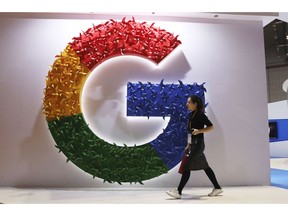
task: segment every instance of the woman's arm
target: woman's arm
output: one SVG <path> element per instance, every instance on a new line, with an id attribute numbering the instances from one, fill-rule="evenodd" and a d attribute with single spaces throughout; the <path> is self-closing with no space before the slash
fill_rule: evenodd
<path id="1" fill-rule="evenodd" d="M 205 133 L 214 129 L 214 127 L 213 126 L 210 126 L 206 127 L 202 129 L 194 129 L 192 133 L 192 135 L 196 135 L 201 133 Z"/>

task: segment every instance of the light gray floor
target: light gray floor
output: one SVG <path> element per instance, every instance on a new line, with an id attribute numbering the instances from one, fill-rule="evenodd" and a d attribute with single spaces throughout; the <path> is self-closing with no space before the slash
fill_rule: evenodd
<path id="1" fill-rule="evenodd" d="M 75 215 L 79 216 L 86 215 L 109 215 L 126 216 L 131 215 L 135 216 L 144 215 L 153 215 L 161 213 L 160 216 L 173 215 L 179 216 L 191 212 L 192 215 L 200 215 L 196 211 L 201 212 L 201 216 L 206 215 L 218 215 L 219 211 L 222 215 L 244 215 L 251 211 L 262 214 L 271 214 L 276 215 L 281 213 L 285 215 L 288 211 L 288 190 L 277 187 L 269 186 L 249 187 L 224 187 L 224 194 L 216 197 L 208 197 L 207 195 L 211 190 L 211 188 L 186 188 L 181 199 L 174 199 L 168 196 L 165 192 L 169 188 L 133 189 L 111 189 L 75 188 L 71 189 L 49 188 L 38 189 L 24 188 L 0 188 L 0 202 L 10 205 L 0 205 L 0 215 L 11 215 L 15 210 L 17 214 L 34 216 L 39 215 L 39 212 L 45 212 L 45 215 L 50 215 L 60 211 L 70 216 Z M 288 170 L 288 159 L 271 159 L 271 168 L 275 168 Z M 34 205 L 18 205 L 20 204 L 36 204 Z M 64 205 L 55 205 L 57 204 L 66 204 Z"/>
<path id="2" fill-rule="evenodd" d="M 195 188 L 191 189 L 187 188 L 182 196 L 182 199 L 174 199 L 165 194 L 165 189 L 100 189 L 51 189 L 27 189 L 5 188 L 0 188 L 0 198 L 1 202 L 9 204 L 72 204 L 154 204 L 288 204 L 288 190 L 271 186 L 261 186 L 259 187 L 225 187 L 223 195 L 220 195 L 216 197 L 209 197 L 206 195 L 210 192 L 211 188 Z"/>
<path id="3" fill-rule="evenodd" d="M 288 170 L 288 158 L 272 158 L 274 159 L 270 159 L 270 167 L 273 168 L 277 169 Z"/>

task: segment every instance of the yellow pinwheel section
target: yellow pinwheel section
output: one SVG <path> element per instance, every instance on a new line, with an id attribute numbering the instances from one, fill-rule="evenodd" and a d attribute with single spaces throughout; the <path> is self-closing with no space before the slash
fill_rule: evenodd
<path id="1" fill-rule="evenodd" d="M 46 81 L 46 88 L 44 91 L 45 96 L 43 100 L 43 105 L 44 113 L 48 122 L 53 119 L 59 119 L 62 117 L 74 115 L 81 113 L 80 98 L 82 88 L 84 84 L 86 78 L 90 71 L 87 67 L 80 62 L 80 59 L 72 48 L 68 45 L 60 55 L 57 55 L 51 70 L 48 73 Z"/>

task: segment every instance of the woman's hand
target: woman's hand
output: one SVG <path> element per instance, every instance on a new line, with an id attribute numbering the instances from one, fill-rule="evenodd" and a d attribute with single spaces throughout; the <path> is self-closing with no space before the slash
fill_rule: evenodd
<path id="1" fill-rule="evenodd" d="M 192 131 L 192 135 L 197 135 L 201 133 L 202 133 L 199 129 L 195 129 Z"/>
<path id="2" fill-rule="evenodd" d="M 191 148 L 189 144 L 185 147 L 184 153 L 185 152 L 187 155 L 190 151 L 190 147 Z"/>
<path id="3" fill-rule="evenodd" d="M 207 132 L 215 128 L 212 126 L 210 126 L 202 129 L 194 129 L 193 128 L 192 135 L 197 135 L 201 133 Z"/>

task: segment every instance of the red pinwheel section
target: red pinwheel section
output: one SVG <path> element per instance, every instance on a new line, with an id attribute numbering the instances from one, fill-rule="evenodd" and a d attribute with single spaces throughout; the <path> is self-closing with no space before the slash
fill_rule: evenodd
<path id="1" fill-rule="evenodd" d="M 162 61 L 165 57 L 175 49 L 181 42 L 178 37 L 162 29 L 154 27 L 154 22 L 150 26 L 145 22 L 142 23 L 136 22 L 134 18 L 128 21 L 124 18 L 119 22 L 111 19 L 105 23 L 94 26 L 84 32 L 80 33 L 79 37 L 74 37 L 72 42 L 69 43 L 72 48 L 80 58 L 81 62 L 87 66 L 91 70 L 98 64 L 99 64 L 107 58 L 119 55 L 140 55 L 158 63 Z"/>

